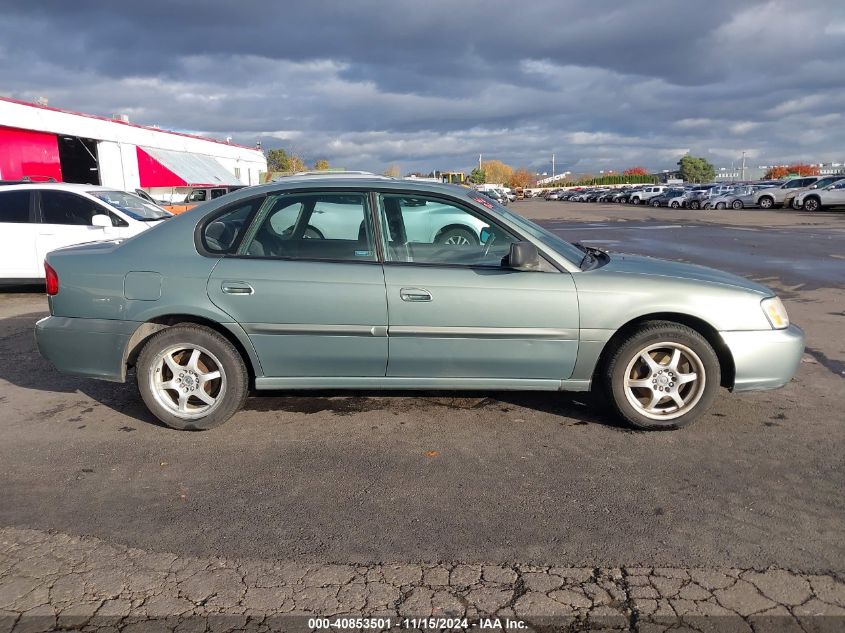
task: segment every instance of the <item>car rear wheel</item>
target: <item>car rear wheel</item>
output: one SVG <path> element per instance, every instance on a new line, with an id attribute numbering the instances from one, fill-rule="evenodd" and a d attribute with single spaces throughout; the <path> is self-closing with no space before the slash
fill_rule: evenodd
<path id="1" fill-rule="evenodd" d="M 759 199 L 758 203 L 761 208 L 765 209 L 769 209 L 773 207 L 774 201 L 772 197 L 768 196 L 764 196 Z"/>
<path id="2" fill-rule="evenodd" d="M 815 198 L 807 198 L 804 202 L 803 207 L 806 211 L 813 212 L 819 210 L 820 206 L 819 201 Z"/>
<path id="3" fill-rule="evenodd" d="M 676 209 L 680 207 L 680 205 L 677 201 L 673 201 L 672 203 L 671 201 L 671 207 Z"/>
<path id="4" fill-rule="evenodd" d="M 182 324 L 161 331 L 150 338 L 140 353 L 137 363 L 137 381 L 141 396 L 151 413 L 169 427 L 180 430 L 206 430 L 224 423 L 241 408 L 248 394 L 248 374 L 242 358 L 236 348 L 224 337 L 210 328 L 193 324 Z"/>
<path id="5" fill-rule="evenodd" d="M 726 204 L 722 202 L 720 202 L 715 205 L 715 209 L 720 210 L 722 210 L 726 208 Z"/>
<path id="6" fill-rule="evenodd" d="M 694 210 L 696 210 L 700 209 L 700 202 L 696 201 L 692 201 L 689 203 L 689 207 Z"/>
<path id="7" fill-rule="evenodd" d="M 467 229 L 458 227 L 445 228 L 436 238 L 435 242 L 439 244 L 444 244 L 461 246 L 478 245 L 478 240 L 474 233 Z"/>
<path id="8" fill-rule="evenodd" d="M 643 325 L 619 342 L 612 351 L 605 366 L 601 385 L 614 411 L 634 428 L 646 430 L 676 429 L 688 425 L 709 408 L 718 392 L 721 378 L 719 361 L 713 349 L 703 336 L 687 326 L 667 321 L 654 321 Z"/>
<path id="9" fill-rule="evenodd" d="M 651 202 L 651 206 L 655 207 L 659 207 L 660 206 L 660 202 L 657 200 L 655 200 Z"/>
<path id="10" fill-rule="evenodd" d="M 740 200 L 734 200 L 731 205 L 734 210 L 739 210 L 743 208 L 743 202 Z"/>

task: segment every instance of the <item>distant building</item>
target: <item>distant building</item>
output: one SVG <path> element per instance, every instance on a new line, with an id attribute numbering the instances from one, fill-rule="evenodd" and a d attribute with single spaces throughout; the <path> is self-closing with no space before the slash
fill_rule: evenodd
<path id="1" fill-rule="evenodd" d="M 250 185 L 259 183 L 260 173 L 267 170 L 266 158 L 260 150 L 203 137 L 132 124 L 125 114 L 109 118 L 61 110 L 42 103 L 36 104 L 0 97 L 0 179 L 40 178 L 66 182 L 98 184 L 129 191 L 140 187 L 159 199 L 182 198 L 191 187 L 201 186 Z"/>

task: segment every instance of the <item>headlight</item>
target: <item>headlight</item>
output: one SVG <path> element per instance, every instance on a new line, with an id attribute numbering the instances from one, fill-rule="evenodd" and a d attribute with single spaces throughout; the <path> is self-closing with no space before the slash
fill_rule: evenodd
<path id="1" fill-rule="evenodd" d="M 786 310 L 782 302 L 779 297 L 771 297 L 761 301 L 761 306 L 767 318 L 774 329 L 786 329 L 789 325 L 789 318 Z"/>

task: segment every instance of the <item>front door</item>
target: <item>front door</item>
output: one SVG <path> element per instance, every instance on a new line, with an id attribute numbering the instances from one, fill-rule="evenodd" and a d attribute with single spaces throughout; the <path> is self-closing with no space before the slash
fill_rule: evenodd
<path id="1" fill-rule="evenodd" d="M 38 190 L 40 217 L 37 238 L 37 256 L 42 262 L 47 253 L 60 247 L 90 242 L 121 238 L 122 229 L 117 225 L 126 223 L 93 200 L 69 191 L 49 190 Z M 92 221 L 93 215 L 109 215 L 114 226 L 106 227 L 93 226 Z"/>
<path id="2" fill-rule="evenodd" d="M 393 377 L 448 378 L 563 379 L 570 377 L 577 357 L 579 319 L 576 290 L 571 275 L 548 264 L 543 272 L 524 272 L 501 267 L 501 260 L 518 237 L 466 205 L 433 197 L 387 193 L 380 196 L 380 222 L 385 254 L 385 278 L 389 316 L 389 359 L 387 375 Z"/>
<path id="3" fill-rule="evenodd" d="M 368 377 L 385 375 L 388 351 L 387 334 L 387 314 L 383 269 L 377 258 L 367 194 L 353 193 L 295 193 L 272 196 L 262 205 L 252 229 L 244 238 L 235 256 L 223 257 L 208 280 L 208 294 L 213 302 L 243 326 L 252 341 L 266 377 Z M 224 215 L 206 229 L 216 241 L 227 234 L 227 219 Z"/>

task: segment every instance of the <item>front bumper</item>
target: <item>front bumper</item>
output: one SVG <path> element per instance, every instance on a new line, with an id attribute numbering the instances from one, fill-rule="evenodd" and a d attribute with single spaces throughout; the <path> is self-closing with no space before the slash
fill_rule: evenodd
<path id="1" fill-rule="evenodd" d="M 140 324 L 132 321 L 76 318 L 50 316 L 37 321 L 35 328 L 35 339 L 40 354 L 52 363 L 60 372 L 116 382 L 125 382 L 125 353 L 129 339 Z"/>
<path id="2" fill-rule="evenodd" d="M 758 331 L 733 331 L 720 333 L 732 355 L 735 367 L 734 391 L 746 391 L 776 389 L 789 382 L 796 372 L 804 350 L 804 332 L 797 325 L 790 325 L 787 329 Z"/>

